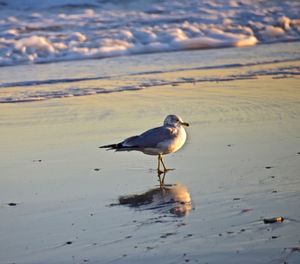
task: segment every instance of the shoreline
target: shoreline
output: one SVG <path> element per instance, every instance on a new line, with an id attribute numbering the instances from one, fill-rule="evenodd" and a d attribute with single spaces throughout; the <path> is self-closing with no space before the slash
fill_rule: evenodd
<path id="1" fill-rule="evenodd" d="M 130 57 L 122 58 L 115 58 L 106 61 L 80 62 L 74 64 L 66 63 L 59 65 L 58 69 L 52 65 L 45 65 L 41 68 L 37 65 L 30 65 L 22 67 L 24 73 L 13 82 L 11 81 L 17 73 L 16 69 L 3 71 L 0 77 L 3 81 L 0 85 L 0 104 L 36 102 L 73 97 L 103 95 L 112 93 L 133 92 L 165 86 L 173 86 L 194 83 L 220 82 L 244 80 L 267 76 L 274 78 L 296 78 L 300 75 L 299 61 L 296 57 L 298 44 L 289 44 L 289 53 L 285 54 L 279 52 L 284 46 L 279 44 L 268 47 L 255 49 L 251 48 L 240 49 L 219 50 L 225 54 L 224 58 L 217 54 L 206 51 L 183 52 L 177 55 L 179 60 L 191 60 L 191 64 L 177 64 L 173 67 L 174 58 L 167 53 L 163 55 L 165 59 L 149 56 L 141 56 L 132 61 Z M 207 63 L 203 62 L 197 63 L 198 56 L 215 61 Z M 125 71 L 117 67 L 119 63 L 130 66 Z M 240 61 L 233 57 L 235 50 L 239 53 Z M 254 57 L 249 60 L 249 53 L 257 53 Z M 149 65 L 149 67 L 136 67 L 135 62 L 139 65 Z M 36 77 L 31 74 L 35 71 L 40 72 Z M 108 71 L 113 67 L 114 71 Z"/>

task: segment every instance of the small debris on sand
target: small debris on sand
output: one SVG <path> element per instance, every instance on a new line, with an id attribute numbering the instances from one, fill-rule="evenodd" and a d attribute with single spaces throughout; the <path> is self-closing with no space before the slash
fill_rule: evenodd
<path id="1" fill-rule="evenodd" d="M 168 236 L 175 235 L 175 233 L 167 233 L 165 234 L 160 236 L 160 238 L 167 238 Z"/>
<path id="2" fill-rule="evenodd" d="M 71 241 L 68 241 L 64 244 L 69 245 L 70 245 L 74 242 Z"/>
<path id="3" fill-rule="evenodd" d="M 296 247 L 291 248 L 291 251 L 294 252 L 300 252 L 300 246 Z"/>
<path id="4" fill-rule="evenodd" d="M 284 220 L 284 218 L 280 216 L 281 217 L 277 217 L 266 219 L 263 220 L 265 224 L 270 224 L 279 222 L 283 222 Z"/>
<path id="5" fill-rule="evenodd" d="M 12 203 L 8 203 L 8 206 L 16 206 L 18 204 L 16 203 L 10 202 Z"/>
<path id="6" fill-rule="evenodd" d="M 266 166 L 265 169 L 270 169 L 274 167 L 271 166 Z"/>
<path id="7" fill-rule="evenodd" d="M 153 247 L 147 246 L 146 249 L 147 250 L 151 250 L 155 248 Z"/>
<path id="8" fill-rule="evenodd" d="M 241 213 L 244 213 L 254 210 L 250 208 L 245 208 L 247 209 L 243 209 L 242 208 Z"/>

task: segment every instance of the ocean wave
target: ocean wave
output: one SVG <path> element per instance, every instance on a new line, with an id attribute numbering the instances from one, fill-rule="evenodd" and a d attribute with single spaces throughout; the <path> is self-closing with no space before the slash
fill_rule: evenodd
<path id="1" fill-rule="evenodd" d="M 45 63 L 59 61 L 98 58 L 147 53 L 168 52 L 181 50 L 252 46 L 261 43 L 292 41 L 300 41 L 300 3 L 296 1 L 252 1 L 248 0 L 200 1 L 136 1 L 119 1 L 47 0 L 43 1 L 33 0 L 28 1 L 14 0 L 1 0 L 0 19 L 0 66 L 4 66 L 28 63 Z"/>

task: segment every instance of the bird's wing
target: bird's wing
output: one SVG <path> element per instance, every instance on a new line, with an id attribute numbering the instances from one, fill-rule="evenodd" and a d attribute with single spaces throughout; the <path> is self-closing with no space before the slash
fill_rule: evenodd
<path id="1" fill-rule="evenodd" d="M 126 139 L 122 142 L 122 146 L 124 147 L 145 148 L 155 148 L 160 143 L 171 140 L 176 137 L 176 132 L 174 128 L 167 127 L 163 126 L 155 128 L 154 128 L 147 131 L 138 136 L 134 136 Z"/>

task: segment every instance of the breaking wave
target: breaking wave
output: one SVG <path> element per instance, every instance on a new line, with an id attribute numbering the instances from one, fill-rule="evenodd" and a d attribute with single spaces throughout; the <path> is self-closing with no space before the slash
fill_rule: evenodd
<path id="1" fill-rule="evenodd" d="M 180 50 L 203 49 L 226 47 L 240 47 L 273 42 L 296 41 L 300 40 L 300 1 L 258 1 L 242 0 L 166 1 L 143 1 L 133 0 L 129 1 L 69 0 L 48 0 L 42 1 L 0 0 L 0 66 L 6 66 L 27 63 L 46 63 L 60 61 L 98 58 L 147 53 L 167 52 Z"/>

